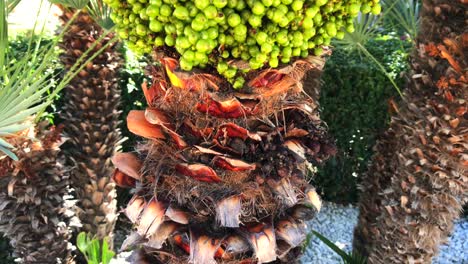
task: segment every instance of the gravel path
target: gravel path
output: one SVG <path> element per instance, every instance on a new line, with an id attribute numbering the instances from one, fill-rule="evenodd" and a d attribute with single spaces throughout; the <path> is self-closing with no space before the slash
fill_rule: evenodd
<path id="1" fill-rule="evenodd" d="M 355 207 L 349 206 L 342 206 L 331 203 L 324 203 L 321 212 L 315 217 L 313 221 L 309 222 L 309 228 L 316 230 L 338 246 L 346 251 L 350 251 L 352 246 L 353 230 L 357 222 L 358 211 Z M 468 219 L 466 218 L 458 221 L 455 226 L 454 232 L 449 239 L 449 244 L 441 246 L 441 251 L 439 257 L 434 260 L 432 264 L 468 264 Z M 337 264 L 342 263 L 340 257 L 317 238 L 313 238 L 302 259 L 302 264 Z M 126 264 L 130 262 L 125 260 L 131 253 L 129 252 L 123 252 L 116 258 L 111 261 L 111 264 Z"/>
<path id="2" fill-rule="evenodd" d="M 310 222 L 309 227 L 319 232 L 342 249 L 349 252 L 352 247 L 353 229 L 357 223 L 358 211 L 355 207 L 349 206 L 341 206 L 330 203 L 325 203 L 320 213 Z M 455 226 L 454 232 L 450 238 L 448 244 L 441 247 L 440 255 L 433 262 L 433 264 L 468 264 L 468 219 L 465 218 L 458 221 Z M 335 264 L 342 263 L 340 257 L 317 238 L 313 238 L 302 259 L 302 263 L 307 264 L 311 263 L 316 264 Z"/>

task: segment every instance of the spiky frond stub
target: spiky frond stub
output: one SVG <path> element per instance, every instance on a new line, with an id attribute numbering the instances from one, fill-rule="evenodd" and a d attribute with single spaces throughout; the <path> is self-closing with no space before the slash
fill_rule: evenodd
<path id="1" fill-rule="evenodd" d="M 0 157 L 0 231 L 8 237 L 14 249 L 14 256 L 21 259 L 21 263 L 68 263 L 70 250 L 68 240 L 70 236 L 69 223 L 73 215 L 70 202 L 65 201 L 65 197 L 69 195 L 69 179 L 59 159 L 60 131 L 56 130 L 46 131 L 45 127 L 39 127 L 38 131 L 44 134 L 36 135 L 38 141 L 33 141 L 27 138 L 21 137 L 13 139 L 19 160 L 14 162 L 7 157 Z M 27 135 L 34 137 L 34 133 Z"/>
<path id="2" fill-rule="evenodd" d="M 112 170 L 111 158 L 119 147 L 121 136 L 119 129 L 119 113 L 118 109 L 120 98 L 117 75 L 121 64 L 121 57 L 115 45 L 110 45 L 81 71 L 77 77 L 72 80 L 64 93 L 64 105 L 61 116 L 64 121 L 66 134 L 70 139 L 65 149 L 72 163 L 75 167 L 72 172 L 72 184 L 77 193 L 79 211 L 78 215 L 83 225 L 83 231 L 89 232 L 98 236 L 98 238 L 111 237 L 117 216 L 116 214 L 115 185 L 111 180 Z M 65 33 L 61 46 L 64 52 L 61 56 L 62 61 L 68 70 L 84 52 L 95 44 L 103 33 L 102 29 L 93 21 L 87 13 L 82 12 L 72 23 L 69 31 Z M 110 34 L 95 46 L 95 50 L 98 50 L 114 36 Z M 61 18 L 65 23 L 72 17 L 73 12 L 65 10 Z"/>
<path id="3" fill-rule="evenodd" d="M 136 194 L 124 212 L 135 225 L 137 231 L 124 242 L 124 247 L 137 244 L 143 246 L 139 259 L 152 258 L 162 263 L 263 263 L 276 262 L 293 263 L 300 254 L 300 248 L 307 235 L 305 220 L 310 219 L 320 207 L 320 200 L 313 187 L 308 184 L 307 175 L 313 163 L 322 161 L 335 152 L 334 146 L 327 138 L 319 117 L 316 98 L 309 97 L 303 91 L 303 83 L 308 73 L 316 77 L 323 66 L 323 60 L 316 60 L 318 65 L 306 60 L 300 60 L 289 66 L 273 70 L 267 70 L 251 75 L 247 87 L 241 90 L 233 90 L 217 76 L 204 73 L 190 73 L 179 71 L 177 60 L 162 57 L 160 68 L 155 69 L 151 88 L 143 87 L 149 107 L 144 111 L 131 111 L 127 118 L 129 131 L 151 140 L 139 147 L 137 153 L 124 153 L 116 155 L 113 160 L 117 168 L 114 178 L 122 186 L 136 186 Z"/>
<path id="4" fill-rule="evenodd" d="M 395 110 L 397 114 L 393 118 L 389 129 L 376 146 L 376 155 L 370 168 L 369 173 L 363 181 L 359 221 L 355 234 L 354 244 L 357 250 L 368 256 L 370 263 L 429 263 L 438 250 L 439 245 L 445 240 L 452 229 L 453 222 L 459 215 L 463 204 L 468 201 L 468 123 L 467 116 L 468 91 L 467 72 L 468 26 L 466 18 L 467 2 L 462 0 L 424 0 L 421 21 L 421 27 L 417 43 L 417 49 L 412 57 L 410 79 L 403 101 Z"/>

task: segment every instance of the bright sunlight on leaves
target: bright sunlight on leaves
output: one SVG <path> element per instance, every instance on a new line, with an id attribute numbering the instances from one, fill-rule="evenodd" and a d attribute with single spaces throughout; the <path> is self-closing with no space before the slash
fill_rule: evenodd
<path id="1" fill-rule="evenodd" d="M 95 238 L 90 234 L 86 234 L 85 232 L 81 232 L 77 237 L 76 245 L 81 252 L 85 257 L 88 263 L 89 264 L 108 264 L 115 255 L 115 252 L 111 250 L 106 237 L 101 242 L 99 239 Z"/>
<path id="2" fill-rule="evenodd" d="M 48 105 L 52 103 L 55 97 L 68 83 L 77 74 L 84 68 L 86 64 L 100 54 L 104 49 L 113 44 L 114 40 L 109 42 L 94 53 L 95 45 L 89 48 L 70 70 L 68 71 L 58 84 L 48 81 L 55 76 L 53 72 L 47 71 L 49 64 L 51 64 L 55 58 L 55 49 L 59 40 L 60 40 L 74 18 L 71 19 L 60 35 L 56 36 L 50 44 L 40 47 L 41 37 L 35 42 L 30 41 L 28 49 L 23 58 L 13 64 L 8 57 L 8 24 L 7 20 L 9 3 L 13 1 L 0 0 L 0 117 L 0 152 L 4 153 L 12 159 L 17 160 L 16 155 L 10 150 L 15 147 L 8 142 L 9 138 L 17 136 L 17 133 L 31 127 L 34 123 L 33 116 L 43 111 Z M 91 55 L 89 53 L 93 51 Z"/>

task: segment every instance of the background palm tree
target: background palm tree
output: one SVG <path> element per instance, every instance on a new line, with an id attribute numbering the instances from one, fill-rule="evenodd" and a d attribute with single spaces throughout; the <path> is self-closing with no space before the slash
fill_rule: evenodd
<path id="1" fill-rule="evenodd" d="M 423 0 L 422 5 L 421 23 L 416 43 L 416 49 L 412 57 L 409 83 L 401 103 L 394 107 L 395 114 L 388 130 L 382 137 L 376 147 L 376 154 L 367 176 L 363 179 L 359 221 L 355 234 L 354 245 L 356 250 L 368 257 L 369 263 L 429 263 L 438 250 L 439 245 L 445 240 L 452 229 L 453 221 L 458 218 L 463 204 L 468 201 L 468 177 L 466 172 L 468 164 L 467 111 L 467 88 L 466 69 L 468 61 L 466 56 L 467 42 L 466 0 Z"/>
<path id="2" fill-rule="evenodd" d="M 0 150 L 2 154 L 0 158 L 0 231 L 8 237 L 14 249 L 14 255 L 23 263 L 63 263 L 69 261 L 69 224 L 73 213 L 68 209 L 71 205 L 67 200 L 69 191 L 67 174 L 58 154 L 58 147 L 62 142 L 59 129 L 49 129 L 44 124 L 36 125 L 45 107 L 52 103 L 56 96 L 66 85 L 68 81 L 84 68 L 88 61 L 82 57 L 57 84 L 50 80 L 56 78 L 54 71 L 48 70 L 56 58 L 55 48 L 61 35 L 41 47 L 41 37 L 36 42 L 31 40 L 28 48 L 21 58 L 13 60 L 8 51 L 8 36 L 7 15 L 19 1 L 10 1 L 0 0 Z M 93 59 L 101 50 L 88 59 Z"/>
<path id="3" fill-rule="evenodd" d="M 118 73 L 122 63 L 122 58 L 112 33 L 106 30 L 112 26 L 109 16 L 109 9 L 100 1 L 93 0 L 89 3 L 86 10 L 82 11 L 71 23 L 69 31 L 65 32 L 60 46 L 63 51 L 60 57 L 66 69 L 70 68 L 90 46 L 94 46 L 94 51 L 107 44 L 107 48 L 103 52 L 88 63 L 78 76 L 71 80 L 63 96 L 64 105 L 62 111 L 61 117 L 65 126 L 64 131 L 69 140 L 64 150 L 67 155 L 69 163 L 74 165 L 71 174 L 72 185 L 76 193 L 78 214 L 83 226 L 82 230 L 95 235 L 100 239 L 107 237 L 112 246 L 113 230 L 117 219 L 116 206 L 116 193 L 115 186 L 111 179 L 113 169 L 110 159 L 119 148 L 122 139 L 119 127 L 120 112 L 118 108 L 120 101 L 120 90 L 118 86 Z M 68 23 L 77 8 L 82 6 L 77 6 L 69 8 L 63 8 L 63 13 L 60 17 L 64 24 Z M 66 1 L 54 1 L 67 4 Z M 89 1 L 83 1 L 82 5 Z"/>
<path id="4" fill-rule="evenodd" d="M 62 142 L 59 129 L 48 129 L 43 125 L 25 132 L 22 136 L 27 137 L 36 137 L 37 141 L 31 139 L 19 138 L 11 141 L 16 150 L 19 161 L 15 162 L 6 157 L 0 157 L 0 231 L 8 237 L 14 250 L 13 256 L 20 259 L 22 263 L 67 263 L 71 261 L 70 251 L 72 246 L 68 241 L 71 235 L 70 225 L 73 215 L 72 207 L 73 203 L 66 200 L 70 195 L 68 174 L 60 162 L 59 147 Z"/>

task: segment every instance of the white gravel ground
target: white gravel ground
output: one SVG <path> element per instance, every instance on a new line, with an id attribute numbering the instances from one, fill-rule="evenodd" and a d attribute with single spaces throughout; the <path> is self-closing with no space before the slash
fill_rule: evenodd
<path id="1" fill-rule="evenodd" d="M 357 222 L 358 210 L 352 206 L 342 206 L 331 203 L 324 203 L 321 212 L 315 217 L 313 221 L 309 222 L 309 228 L 317 231 L 333 242 L 338 246 L 346 251 L 350 251 L 352 246 L 353 230 Z M 448 244 L 441 247 L 441 251 L 439 257 L 434 260 L 432 264 L 468 264 L 468 219 L 466 218 L 458 221 L 455 226 L 454 232 L 450 238 Z M 302 264 L 335 264 L 342 263 L 339 256 L 331 250 L 317 238 L 313 238 L 302 259 Z M 124 260 L 132 253 L 128 252 L 123 252 L 116 258 L 111 261 L 111 264 L 125 264 L 130 262 Z"/>
<path id="2" fill-rule="evenodd" d="M 352 246 L 353 230 L 357 222 L 358 211 L 355 207 L 349 206 L 341 206 L 330 203 L 325 203 L 321 211 L 309 224 L 310 228 L 319 232 L 342 249 L 349 252 Z M 455 226 L 454 232 L 450 238 L 448 244 L 441 247 L 440 255 L 433 261 L 433 264 L 468 264 L 468 219 L 465 218 L 458 221 Z M 316 264 L 335 264 L 342 263 L 339 256 L 336 254 L 317 238 L 313 238 L 302 259 L 302 263 L 307 264 L 311 263 Z"/>

